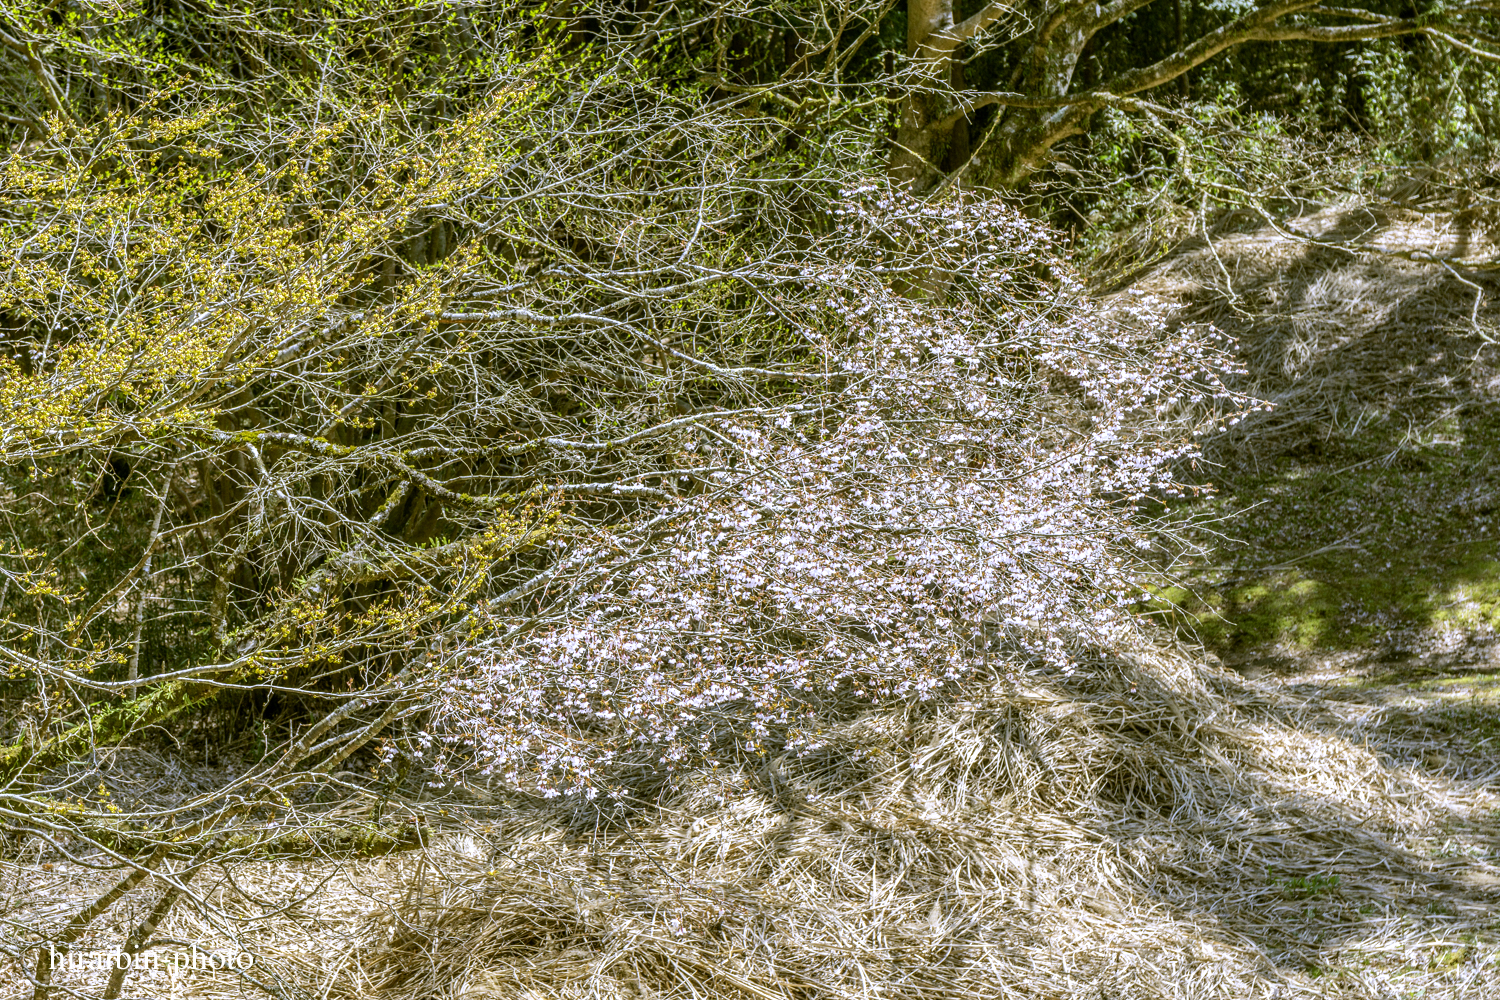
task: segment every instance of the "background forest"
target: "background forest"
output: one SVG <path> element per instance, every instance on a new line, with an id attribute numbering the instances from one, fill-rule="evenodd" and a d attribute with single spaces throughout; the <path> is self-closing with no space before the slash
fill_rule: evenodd
<path id="1" fill-rule="evenodd" d="M 1500 14 L 1493 2 L 9 2 L 0 7 L 0 958 L 14 996 L 1481 996 L 1499 979 L 1499 737 L 1481 682 L 1462 709 L 1275 676 L 1369 678 L 1492 671 Z M 235 953 L 241 969 L 185 970 L 149 957 Z M 124 953 L 95 971 L 68 956 Z"/>

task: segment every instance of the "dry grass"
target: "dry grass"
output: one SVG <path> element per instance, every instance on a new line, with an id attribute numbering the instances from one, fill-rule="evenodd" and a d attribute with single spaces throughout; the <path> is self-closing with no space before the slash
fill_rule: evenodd
<path id="1" fill-rule="evenodd" d="M 1147 294 L 1179 323 L 1211 323 L 1240 340 L 1249 377 L 1240 388 L 1276 405 L 1273 411 L 1252 416 L 1208 446 L 1210 461 L 1257 473 L 1267 459 L 1330 436 L 1353 432 L 1378 409 L 1430 416 L 1489 394 L 1480 377 L 1493 373 L 1473 363 L 1488 345 L 1491 364 L 1500 323 L 1500 295 L 1491 276 L 1463 269 L 1462 261 L 1495 259 L 1497 227 L 1489 228 L 1461 213 L 1371 207 L 1355 203 L 1330 207 L 1290 223 L 1315 238 L 1366 248 L 1362 253 L 1290 239 L 1255 219 L 1236 217 L 1209 243 L 1194 238 L 1114 299 L 1125 300 Z M 1456 267 L 1421 262 L 1426 254 L 1455 259 Z"/>
<path id="2" fill-rule="evenodd" d="M 1227 657 L 1242 660 L 1291 646 L 1320 656 L 1332 649 L 1361 649 L 1374 657 L 1401 659 L 1452 630 L 1470 636 L 1500 626 L 1500 577 L 1494 560 L 1500 454 L 1500 296 L 1499 273 L 1408 259 L 1426 253 L 1494 257 L 1499 225 L 1443 205 L 1374 208 L 1351 201 L 1293 221 L 1298 230 L 1382 252 L 1358 253 L 1292 239 L 1256 219 L 1238 218 L 1208 244 L 1190 243 L 1110 302 L 1137 304 L 1147 301 L 1178 323 L 1212 324 L 1237 338 L 1246 373 L 1236 388 L 1276 404 L 1203 441 L 1205 459 L 1186 475 L 1216 485 L 1218 497 L 1175 510 L 1193 544 L 1160 561 L 1162 609 L 1177 625 L 1186 625 Z"/>
<path id="3" fill-rule="evenodd" d="M 242 866 L 206 893 L 207 911 L 184 910 L 162 934 L 208 947 L 228 945 L 218 913 L 246 918 L 238 943 L 257 957 L 249 976 L 281 997 L 331 1000 L 446 1000 L 523 997 L 865 998 L 1024 997 L 1491 996 L 1500 991 L 1494 810 L 1500 803 L 1486 780 L 1457 781 L 1427 763 L 1450 749 L 1432 727 L 1393 728 L 1378 702 L 1341 702 L 1245 679 L 1165 647 L 1132 663 L 1093 663 L 1070 677 L 1031 674 L 974 688 L 969 699 L 929 710 L 875 712 L 841 726 L 824 752 L 751 770 L 702 774 L 678 797 L 616 829 L 579 830 L 574 813 L 537 806 L 454 819 L 424 850 L 362 861 L 276 860 Z M 234 976 L 173 974 L 132 982 L 131 996 L 255 996 L 262 991 Z M 12 916 L 34 916 L 37 905 L 67 911 L 31 867 L 6 873 Z M 99 928 L 101 948 L 125 925 Z"/>

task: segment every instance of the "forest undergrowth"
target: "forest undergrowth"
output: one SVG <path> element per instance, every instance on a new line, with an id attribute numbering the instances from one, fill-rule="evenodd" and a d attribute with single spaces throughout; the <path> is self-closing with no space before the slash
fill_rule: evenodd
<path id="1" fill-rule="evenodd" d="M 80 4 L 25 0 L 0 21 L 0 811 L 0 1000 L 271 997 L 280 1000 L 1162 998 L 1500 996 L 1500 416 L 1495 14 L 1483 4 L 1420 12 L 1306 6 L 705 0 L 670 4 L 495 0 Z"/>
<path id="2" fill-rule="evenodd" d="M 1192 518 L 1201 547 L 1178 555 L 1154 612 L 1183 635 L 1132 655 L 1081 661 L 1070 670 L 1003 649 L 956 697 L 876 708 L 842 722 L 814 753 L 787 753 L 756 766 L 690 768 L 674 793 L 613 823 L 568 803 L 498 794 L 459 779 L 437 797 L 402 786 L 362 805 L 368 839 L 272 841 L 258 859 L 200 875 L 199 892 L 215 910 L 181 906 L 158 930 L 161 940 L 254 957 L 248 970 L 137 970 L 135 996 L 355 998 L 606 997 L 1485 997 L 1500 985 L 1500 794 L 1495 763 L 1500 717 L 1490 639 L 1496 620 L 1494 413 L 1485 404 L 1500 389 L 1489 340 L 1498 311 L 1435 266 L 1338 255 L 1254 231 L 1219 233 L 1212 247 L 1186 247 L 1119 295 L 1123 302 L 1222 327 L 1240 337 L 1252 387 L 1279 406 L 1206 443 L 1203 470 L 1220 492 L 1172 514 Z M 17 921 L 67 915 L 109 880 L 36 851 L 3 861 L 0 906 Z M 119 758 L 104 779 L 186 784 L 219 780 L 189 758 Z M 126 896 L 83 944 L 107 950 L 144 916 L 160 887 L 153 878 Z M 58 986 L 86 987 L 91 974 L 63 969 Z M 231 928 L 214 911 L 254 917 Z"/>

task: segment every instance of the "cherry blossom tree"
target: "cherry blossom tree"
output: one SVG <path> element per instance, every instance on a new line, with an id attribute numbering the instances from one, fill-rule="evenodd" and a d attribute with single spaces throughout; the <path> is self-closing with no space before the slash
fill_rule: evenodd
<path id="1" fill-rule="evenodd" d="M 763 383 L 754 406 L 706 406 L 669 422 L 671 464 L 659 481 L 678 495 L 641 502 L 629 515 L 570 533 L 548 568 L 477 608 L 461 669 L 448 680 L 422 747 L 438 767 L 496 775 L 506 785 L 552 794 L 658 788 L 684 767 L 812 749 L 829 719 L 893 700 L 919 702 L 951 690 L 985 664 L 1012 672 L 1025 664 L 1067 670 L 1078 653 L 1124 648 L 1141 638 L 1139 621 L 1127 611 L 1148 525 L 1138 514 L 1137 500 L 1175 495 L 1174 464 L 1191 454 L 1188 412 L 1203 420 L 1235 404 L 1220 378 L 1230 369 L 1210 330 L 1165 330 L 1148 319 L 1106 318 L 1091 308 L 1046 229 L 992 198 L 917 199 L 882 181 L 852 182 L 829 198 L 827 229 L 757 258 L 736 276 L 759 301 L 763 323 L 784 328 L 796 367 L 737 371 L 734 379 Z M 710 341 L 683 360 L 677 395 L 731 372 Z M 720 272 L 701 258 L 675 262 L 661 282 L 711 281 Z"/>

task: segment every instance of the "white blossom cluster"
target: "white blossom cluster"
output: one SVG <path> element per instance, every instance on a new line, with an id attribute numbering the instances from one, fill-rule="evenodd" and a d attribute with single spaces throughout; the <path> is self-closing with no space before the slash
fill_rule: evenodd
<path id="1" fill-rule="evenodd" d="M 873 183 L 845 192 L 829 234 L 815 243 L 796 274 L 773 273 L 765 296 L 811 348 L 809 368 L 826 376 L 782 403 L 750 414 L 705 414 L 677 437 L 682 465 L 716 465 L 711 487 L 647 509 L 630 521 L 571 540 L 555 567 L 544 603 L 491 611 L 492 637 L 473 645 L 450 681 L 426 739 L 448 767 L 471 768 L 541 794 L 599 791 L 634 773 L 669 778 L 683 767 L 817 746 L 820 720 L 895 699 L 927 699 L 959 683 L 985 662 L 988 641 L 1003 634 L 1008 658 L 1068 669 L 1076 652 L 1133 641 L 1131 543 L 1141 539 L 1134 501 L 1174 491 L 1172 465 L 1190 454 L 1191 429 L 1162 433 L 1161 410 L 1222 397 L 1229 365 L 1221 342 L 1147 322 L 1108 322 L 1089 306 L 1044 227 L 992 199 L 923 203 Z"/>

